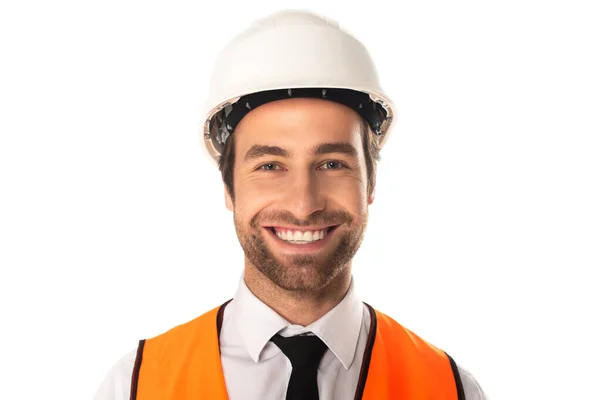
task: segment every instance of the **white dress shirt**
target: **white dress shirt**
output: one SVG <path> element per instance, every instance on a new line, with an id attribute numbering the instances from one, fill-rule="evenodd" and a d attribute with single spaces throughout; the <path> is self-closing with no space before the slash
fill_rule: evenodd
<path id="1" fill-rule="evenodd" d="M 371 321 L 368 309 L 359 298 L 353 280 L 344 299 L 324 316 L 308 326 L 292 325 L 255 296 L 246 286 L 242 274 L 238 289 L 232 301 L 225 307 L 220 337 L 222 367 L 230 400 L 284 400 L 292 368 L 288 359 L 270 339 L 276 332 L 286 337 L 308 332 L 317 335 L 328 347 L 318 368 L 319 400 L 346 400 L 354 398 Z M 123 358 L 111 369 L 96 395 L 95 400 L 129 400 L 132 373 L 136 355 L 135 349 Z M 485 396 L 474 377 L 458 365 L 466 400 L 486 400 Z"/>

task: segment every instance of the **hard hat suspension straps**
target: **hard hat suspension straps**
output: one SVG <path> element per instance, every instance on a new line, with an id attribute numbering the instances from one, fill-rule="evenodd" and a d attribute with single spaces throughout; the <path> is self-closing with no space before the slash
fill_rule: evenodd
<path id="1" fill-rule="evenodd" d="M 238 101 L 233 104 L 228 104 L 219 112 L 214 115 L 210 123 L 211 138 L 215 147 L 220 150 L 245 115 L 254 109 L 269 102 L 293 98 L 318 98 L 333 101 L 344 105 L 354 110 L 367 121 L 373 132 L 377 135 L 381 134 L 381 126 L 388 116 L 383 106 L 377 102 L 372 100 L 368 94 L 355 90 L 339 88 L 297 88 L 293 89 L 280 89 L 264 91 L 250 94 L 240 97 Z"/>

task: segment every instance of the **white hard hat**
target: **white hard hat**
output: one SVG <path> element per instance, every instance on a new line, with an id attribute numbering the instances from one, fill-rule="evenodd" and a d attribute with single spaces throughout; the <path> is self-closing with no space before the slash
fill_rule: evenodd
<path id="1" fill-rule="evenodd" d="M 251 27 L 237 35 L 220 53 L 214 66 L 201 134 L 201 141 L 211 157 L 217 162 L 227 139 L 233 132 L 237 124 L 246 113 L 266 102 L 292 97 L 319 97 L 342 103 L 354 109 L 366 119 L 377 138 L 379 149 L 386 143 L 395 113 L 395 106 L 380 86 L 378 74 L 370 55 L 364 45 L 349 33 L 341 29 L 336 21 L 307 11 L 285 10 L 268 16 L 254 22 Z"/>

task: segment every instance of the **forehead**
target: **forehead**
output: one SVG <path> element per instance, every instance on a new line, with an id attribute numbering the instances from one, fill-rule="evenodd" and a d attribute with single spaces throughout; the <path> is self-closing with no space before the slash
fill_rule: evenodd
<path id="1" fill-rule="evenodd" d="M 350 108 L 335 102 L 321 99 L 309 98 L 294 98 L 270 102 L 250 111 L 240 122 L 235 130 L 236 142 L 236 152 L 243 152 L 255 144 L 275 145 L 289 149 L 293 152 L 312 148 L 319 143 L 349 142 L 358 147 L 361 139 L 361 116 Z"/>

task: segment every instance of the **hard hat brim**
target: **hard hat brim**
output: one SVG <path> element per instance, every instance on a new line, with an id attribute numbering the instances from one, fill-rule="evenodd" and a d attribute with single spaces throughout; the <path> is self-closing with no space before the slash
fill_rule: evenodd
<path id="1" fill-rule="evenodd" d="M 394 120 L 395 109 L 393 103 L 382 93 L 371 93 L 353 88 L 319 87 L 297 87 L 293 88 L 283 88 L 243 94 L 227 100 L 213 108 L 208 114 L 207 119 L 203 121 L 200 137 L 202 143 L 209 156 L 217 163 L 227 140 L 233 133 L 237 125 L 247 113 L 265 103 L 290 98 L 320 98 L 340 103 L 349 107 L 358 113 L 362 118 L 366 120 L 377 140 L 378 147 L 382 148 L 386 141 L 387 135 Z"/>

